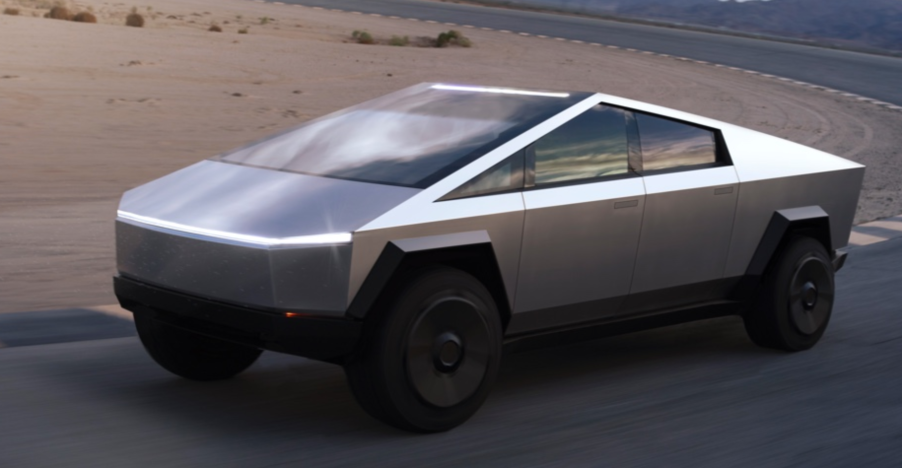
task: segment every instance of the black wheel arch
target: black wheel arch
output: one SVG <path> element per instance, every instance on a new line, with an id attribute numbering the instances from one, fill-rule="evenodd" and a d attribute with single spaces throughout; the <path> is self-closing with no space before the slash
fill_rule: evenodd
<path id="1" fill-rule="evenodd" d="M 409 276 L 418 270 L 432 266 L 444 266 L 459 269 L 475 277 L 489 290 L 500 314 L 503 327 L 506 331 L 512 311 L 495 252 L 488 234 L 483 231 L 390 241 L 386 245 L 349 306 L 346 316 L 363 320 L 379 302 L 381 298 L 388 296 L 402 286 Z"/>
<path id="2" fill-rule="evenodd" d="M 774 260 L 778 255 L 790 242 L 795 236 L 804 236 L 813 238 L 823 245 L 829 254 L 835 258 L 831 234 L 829 214 L 817 205 L 775 211 L 770 220 L 742 279 L 734 291 L 732 299 L 741 300 L 746 300 L 750 298 L 761 284 L 761 280 L 773 267 Z M 841 262 L 836 266 L 841 266 Z"/>

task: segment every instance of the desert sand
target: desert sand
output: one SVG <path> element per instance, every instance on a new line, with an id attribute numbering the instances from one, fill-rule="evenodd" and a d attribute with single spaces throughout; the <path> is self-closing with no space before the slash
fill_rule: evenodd
<path id="1" fill-rule="evenodd" d="M 124 1 L 113 4 L 87 0 L 71 5 L 75 11 L 91 8 L 99 20 L 94 25 L 42 18 L 41 0 L 3 0 L 0 7 L 20 6 L 20 16 L 0 16 L 0 277 L 0 313 L 115 303 L 110 278 L 115 273 L 113 225 L 118 198 L 125 190 L 238 145 L 315 117 L 419 82 L 436 81 L 550 89 L 598 91 L 646 101 L 738 124 L 818 148 L 869 165 L 857 219 L 857 223 L 902 213 L 902 114 L 844 97 L 740 72 L 633 52 L 457 26 L 473 43 L 473 48 L 424 48 L 356 44 L 350 32 L 363 29 L 384 40 L 393 36 L 435 36 L 451 26 L 240 0 Z M 144 28 L 125 27 L 123 20 L 133 6 L 146 17 Z M 215 22 L 224 32 L 206 31 Z"/>

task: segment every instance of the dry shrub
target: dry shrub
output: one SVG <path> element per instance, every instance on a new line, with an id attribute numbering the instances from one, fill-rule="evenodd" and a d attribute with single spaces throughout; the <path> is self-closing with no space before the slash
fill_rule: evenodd
<path id="1" fill-rule="evenodd" d="M 396 46 L 401 46 L 401 47 L 409 45 L 410 41 L 408 36 L 401 36 L 393 35 L 389 41 L 389 45 Z"/>
<path id="2" fill-rule="evenodd" d="M 61 6 L 54 6 L 46 15 L 47 18 L 55 19 L 64 20 L 68 21 L 72 19 L 72 15 L 68 8 Z"/>
<path id="3" fill-rule="evenodd" d="M 436 47 L 447 47 L 450 45 L 457 45 L 461 47 L 471 47 L 472 44 L 470 40 L 457 30 L 450 30 L 447 32 L 440 33 L 437 38 L 435 43 Z"/>
<path id="4" fill-rule="evenodd" d="M 97 20 L 96 16 L 89 12 L 78 12 L 71 20 L 75 22 L 92 23 L 97 23 Z"/>
<path id="5" fill-rule="evenodd" d="M 372 35 L 365 31 L 354 30 L 352 34 L 352 38 L 354 38 L 358 43 L 363 44 L 375 44 L 376 42 Z"/>
<path id="6" fill-rule="evenodd" d="M 126 26 L 137 27 L 144 27 L 144 17 L 137 12 L 137 8 L 133 8 L 131 13 L 126 17 Z"/>
<path id="7" fill-rule="evenodd" d="M 212 24 L 208 29 L 208 31 L 213 32 L 222 32 L 222 28 L 218 25 L 216 24 Z"/>
<path id="8" fill-rule="evenodd" d="M 3 10 L 3 14 L 6 15 L 16 16 L 19 15 L 19 9 L 15 8 L 8 7 Z"/>
<path id="9" fill-rule="evenodd" d="M 238 34 L 248 34 L 248 27 L 245 27 L 238 30 Z"/>
<path id="10" fill-rule="evenodd" d="M 126 26 L 137 27 L 144 27 L 144 20 L 143 16 L 137 13 L 130 13 L 126 18 Z"/>

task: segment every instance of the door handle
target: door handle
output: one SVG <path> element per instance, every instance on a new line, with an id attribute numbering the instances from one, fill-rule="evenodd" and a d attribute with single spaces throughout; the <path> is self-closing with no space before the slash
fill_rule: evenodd
<path id="1" fill-rule="evenodd" d="M 731 194 L 734 190 L 733 187 L 722 187 L 724 188 L 719 188 L 715 189 L 714 194 L 717 195 Z"/>
<path id="2" fill-rule="evenodd" d="M 638 206 L 639 202 L 638 198 L 633 200 L 631 200 L 616 202 L 614 204 L 614 208 L 617 209 L 634 207 Z"/>

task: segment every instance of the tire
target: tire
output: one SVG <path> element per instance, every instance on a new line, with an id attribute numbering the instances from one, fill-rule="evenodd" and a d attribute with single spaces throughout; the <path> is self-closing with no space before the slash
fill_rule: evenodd
<path id="1" fill-rule="evenodd" d="M 361 346 L 345 367 L 348 382 L 355 397 L 364 410 L 380 421 L 403 430 L 427 433 L 447 431 L 461 424 L 471 417 L 483 404 L 498 373 L 502 346 L 502 324 L 495 304 L 487 288 L 471 275 L 459 270 L 448 268 L 433 268 L 418 271 L 384 302 L 386 307 L 377 306 L 367 319 Z"/>
<path id="2" fill-rule="evenodd" d="M 171 373 L 187 379 L 199 381 L 212 381 L 228 379 L 243 371 L 255 362 L 262 352 L 262 350 L 236 344 L 188 331 L 159 322 L 144 314 L 135 314 L 135 324 L 141 342 L 154 361 Z"/>
<path id="3" fill-rule="evenodd" d="M 751 340 L 759 346 L 793 352 L 810 349 L 817 343 L 826 330 L 832 311 L 835 291 L 833 266 L 826 250 L 820 242 L 808 237 L 794 237 L 779 254 L 774 263 L 764 277 L 762 285 L 753 301 L 752 307 L 743 317 L 746 330 Z"/>

